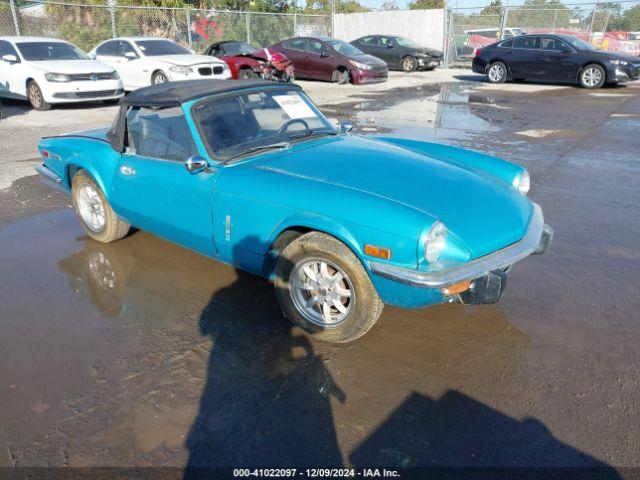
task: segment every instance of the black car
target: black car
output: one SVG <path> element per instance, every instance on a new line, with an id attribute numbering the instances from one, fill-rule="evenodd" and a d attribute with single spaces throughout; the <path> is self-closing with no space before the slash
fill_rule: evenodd
<path id="1" fill-rule="evenodd" d="M 509 78 L 516 80 L 538 80 L 564 82 L 578 82 L 585 88 L 599 88 L 605 84 L 630 81 L 640 79 L 640 58 L 623 53 L 599 50 L 592 45 L 576 37 L 568 35 L 544 34 L 540 35 L 525 35 L 501 41 L 477 50 L 472 66 L 474 72 L 485 74 L 490 83 L 503 83 Z"/>
<path id="2" fill-rule="evenodd" d="M 433 69 L 440 65 L 444 54 L 440 51 L 420 46 L 411 40 L 400 36 L 376 35 L 371 35 L 359 38 L 351 42 L 351 44 L 366 53 L 377 57 L 387 62 L 389 69 L 402 70 L 406 72 L 427 69 Z"/>

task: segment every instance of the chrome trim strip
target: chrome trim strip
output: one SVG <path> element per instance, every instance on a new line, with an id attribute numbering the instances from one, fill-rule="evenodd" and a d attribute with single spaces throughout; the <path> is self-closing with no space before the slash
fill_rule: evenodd
<path id="1" fill-rule="evenodd" d="M 506 267 L 534 253 L 543 253 L 539 249 L 545 234 L 545 247 L 549 244 L 553 231 L 549 226 L 545 225 L 542 211 L 539 205 L 534 204 L 533 215 L 524 237 L 520 241 L 498 251 L 449 269 L 432 272 L 426 272 L 400 267 L 378 262 L 370 262 L 370 267 L 373 273 L 408 285 L 431 288 L 443 288 L 463 280 L 478 278 L 483 276 L 494 270 Z"/>
<path id="2" fill-rule="evenodd" d="M 61 183 L 61 178 L 44 164 L 35 167 L 35 170 L 47 178 L 55 182 L 56 183 Z"/>

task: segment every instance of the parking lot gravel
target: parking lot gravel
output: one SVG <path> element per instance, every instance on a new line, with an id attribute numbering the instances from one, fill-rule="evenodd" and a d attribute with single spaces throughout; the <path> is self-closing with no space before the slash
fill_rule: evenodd
<path id="1" fill-rule="evenodd" d="M 569 86 L 505 84 L 496 89 L 465 71 L 441 71 L 413 75 L 393 74 L 389 83 L 360 88 L 303 81 L 304 87 L 329 117 L 354 121 L 358 133 L 401 136 L 462 146 L 501 156 L 526 166 L 532 177 L 531 198 L 543 207 L 546 221 L 555 228 L 555 240 L 548 254 L 515 266 L 500 304 L 480 306 L 444 305 L 415 312 L 386 307 L 379 323 L 364 338 L 348 345 L 328 345 L 310 339 L 281 316 L 271 285 L 140 231 L 113 245 L 99 245 L 85 237 L 65 196 L 31 174 L 37 137 L 109 123 L 114 107 L 63 108 L 39 114 L 12 103 L 8 119 L 0 121 L 0 266 L 0 406 L 0 466 L 286 465 L 292 463 L 407 466 L 598 467 L 602 478 L 636 478 L 640 462 L 640 268 L 639 173 L 640 87 L 639 83 L 592 92 Z"/>

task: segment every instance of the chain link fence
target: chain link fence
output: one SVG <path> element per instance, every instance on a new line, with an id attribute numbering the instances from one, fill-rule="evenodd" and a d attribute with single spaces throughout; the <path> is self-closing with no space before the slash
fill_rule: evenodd
<path id="1" fill-rule="evenodd" d="M 469 66 L 477 49 L 500 40 L 527 33 L 553 33 L 573 35 L 590 43 L 598 48 L 624 52 L 640 57 L 640 3 L 635 0 L 612 3 L 566 4 L 556 4 L 545 7 L 534 6 L 500 7 L 487 7 L 479 11 L 475 9 L 449 9 L 447 17 L 448 26 L 445 35 L 445 59 L 447 65 L 452 67 Z"/>
<path id="2" fill-rule="evenodd" d="M 10 35 L 35 36 L 64 39 L 87 51 L 102 41 L 119 36 L 144 36 L 170 38 L 198 52 L 216 41 L 225 40 L 245 41 L 257 47 L 267 46 L 289 37 L 301 35 L 331 35 L 331 15 L 313 15 L 294 13 L 290 14 L 209 10 L 134 6 L 119 6 L 115 1 L 105 0 L 104 5 L 72 3 L 52 0 L 32 1 L 18 8 L 12 0 L 0 0 L 0 35 Z"/>

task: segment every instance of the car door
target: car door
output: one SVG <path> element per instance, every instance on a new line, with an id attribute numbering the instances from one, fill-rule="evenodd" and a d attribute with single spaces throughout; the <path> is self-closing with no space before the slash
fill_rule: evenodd
<path id="1" fill-rule="evenodd" d="M 307 58 L 306 62 L 307 66 L 307 74 L 310 78 L 322 80 L 327 80 L 331 78 L 331 73 L 334 71 L 330 64 L 332 55 L 337 55 L 337 53 L 333 52 L 330 46 L 317 39 L 309 38 L 306 42 L 305 47 L 307 54 Z"/>
<path id="2" fill-rule="evenodd" d="M 193 175 L 187 171 L 184 164 L 186 159 L 199 154 L 181 107 L 156 110 L 134 107 L 127 114 L 127 142 L 125 151 L 122 155 L 112 183 L 112 202 L 116 211 L 138 228 L 149 231 L 171 241 L 209 255 L 214 254 L 213 231 L 213 194 L 216 172 L 201 172 Z"/>
<path id="3" fill-rule="evenodd" d="M 16 50 L 10 42 L 4 40 L 0 40 L 0 97 L 24 98 L 26 94 L 26 78 L 25 69 Z M 2 60 L 5 55 L 13 55 L 17 61 Z"/>
<path id="4" fill-rule="evenodd" d="M 304 77 L 308 76 L 307 67 L 307 53 L 305 49 L 306 38 L 295 38 L 283 42 L 283 52 L 294 65 L 295 71 L 297 77 Z"/>
<path id="5" fill-rule="evenodd" d="M 541 52 L 539 47 L 540 45 L 540 36 L 520 36 L 514 38 L 510 58 L 507 62 L 513 78 L 520 79 L 535 79 L 540 77 Z"/>
<path id="6" fill-rule="evenodd" d="M 581 65 L 578 60 L 574 50 L 566 43 L 555 37 L 543 37 L 541 39 L 541 77 L 548 80 L 565 81 L 576 79 Z"/>
<path id="7" fill-rule="evenodd" d="M 377 53 L 373 55 L 385 61 L 390 66 L 397 68 L 400 63 L 401 54 L 400 54 L 398 45 L 392 37 L 382 36 L 378 36 L 378 44 L 376 48 Z"/>
<path id="8" fill-rule="evenodd" d="M 130 89 L 138 88 L 150 85 L 152 72 L 148 66 L 145 58 L 140 55 L 128 40 L 119 40 L 117 46 L 117 56 L 119 60 L 120 69 L 126 78 Z"/>

